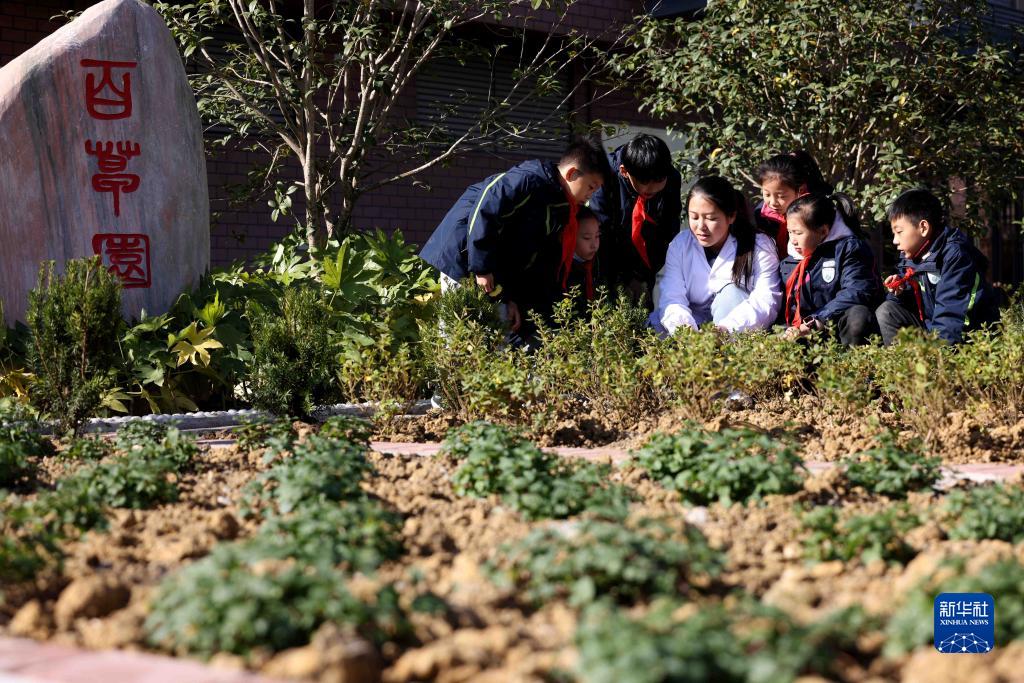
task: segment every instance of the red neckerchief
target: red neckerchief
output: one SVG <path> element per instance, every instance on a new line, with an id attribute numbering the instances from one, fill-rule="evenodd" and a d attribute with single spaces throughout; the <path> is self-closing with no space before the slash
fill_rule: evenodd
<path id="1" fill-rule="evenodd" d="M 762 203 L 759 213 L 766 218 L 778 222 L 779 226 L 775 239 L 778 254 L 780 259 L 784 258 L 787 254 L 788 236 L 787 220 L 785 215 L 778 212 L 765 203 Z"/>
<path id="2" fill-rule="evenodd" d="M 914 293 L 916 303 L 918 310 L 920 320 L 924 322 L 924 314 L 920 283 L 915 278 L 916 272 L 913 267 L 908 266 L 905 271 L 904 275 L 892 281 L 885 285 L 888 289 L 894 293 L 901 287 L 905 285 L 909 285 Z M 909 260 L 913 263 L 931 244 L 933 239 L 928 239 Z"/>
<path id="3" fill-rule="evenodd" d="M 642 227 L 645 222 L 655 223 L 646 211 L 645 204 L 646 201 L 643 195 L 639 195 L 634 207 L 632 215 L 632 230 L 631 235 L 633 244 L 647 267 L 651 268 L 645 241 L 642 235 Z"/>
<path id="4" fill-rule="evenodd" d="M 813 251 L 802 259 L 796 268 L 787 280 L 786 287 L 785 313 L 787 326 L 796 327 L 800 325 L 802 321 L 800 310 L 800 294 L 804 280 L 806 269 L 813 252 Z M 792 313 L 790 307 L 790 301 L 791 295 L 795 300 L 795 309 Z"/>
<path id="5" fill-rule="evenodd" d="M 569 211 L 569 217 L 562 236 L 562 251 L 559 272 L 563 291 L 566 290 L 574 256 L 579 227 L 577 219 L 578 205 L 574 197 L 567 190 L 565 194 L 568 201 Z"/>
<path id="6" fill-rule="evenodd" d="M 594 298 L 593 275 L 593 259 L 582 262 L 585 276 L 585 294 L 588 301 L 592 301 Z"/>

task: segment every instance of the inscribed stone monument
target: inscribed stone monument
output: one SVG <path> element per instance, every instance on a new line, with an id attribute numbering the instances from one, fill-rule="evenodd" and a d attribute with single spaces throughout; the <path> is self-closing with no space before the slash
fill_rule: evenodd
<path id="1" fill-rule="evenodd" d="M 124 313 L 136 317 L 143 309 L 155 315 L 166 311 L 182 291 L 192 286 L 209 267 L 209 203 L 202 134 L 196 104 L 172 36 L 156 11 L 139 0 L 106 0 L 95 5 L 0 70 L 0 292 L 7 321 L 24 320 L 29 290 L 35 286 L 40 262 L 99 255 L 105 266 L 123 281 Z"/>

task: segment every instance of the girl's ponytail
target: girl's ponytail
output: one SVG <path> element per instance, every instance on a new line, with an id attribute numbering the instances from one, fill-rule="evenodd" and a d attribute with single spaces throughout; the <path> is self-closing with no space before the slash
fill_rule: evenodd
<path id="1" fill-rule="evenodd" d="M 832 226 L 836 219 L 837 214 L 841 216 L 843 221 L 852 232 L 860 236 L 860 222 L 854 203 L 848 195 L 836 192 L 828 194 L 812 193 L 803 195 L 792 202 L 786 212 L 787 217 L 794 215 L 799 215 L 804 224 L 813 229 L 820 229 L 825 226 Z"/>

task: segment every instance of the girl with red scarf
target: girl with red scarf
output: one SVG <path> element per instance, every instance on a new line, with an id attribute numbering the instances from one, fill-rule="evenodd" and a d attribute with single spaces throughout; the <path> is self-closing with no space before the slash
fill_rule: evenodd
<path id="1" fill-rule="evenodd" d="M 759 166 L 755 175 L 762 192 L 762 201 L 755 206 L 754 213 L 758 229 L 775 241 L 780 260 L 795 255 L 789 247 L 787 228 L 787 211 L 791 203 L 801 195 L 809 193 L 830 195 L 835 189 L 825 181 L 817 164 L 811 155 L 805 151 L 796 151 L 773 156 Z"/>

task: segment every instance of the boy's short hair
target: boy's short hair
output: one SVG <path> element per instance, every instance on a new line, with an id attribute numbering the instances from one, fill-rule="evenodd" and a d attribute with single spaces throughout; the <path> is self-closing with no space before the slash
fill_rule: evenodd
<path id="1" fill-rule="evenodd" d="M 586 206 L 580 206 L 577 211 L 577 223 L 581 223 L 585 220 L 591 220 L 600 221 L 594 211 Z"/>
<path id="2" fill-rule="evenodd" d="M 622 157 L 622 164 L 631 177 L 641 183 L 658 182 L 667 179 L 673 168 L 671 153 L 667 145 L 662 139 L 650 134 L 638 134 L 626 145 Z"/>
<path id="3" fill-rule="evenodd" d="M 607 156 L 600 141 L 592 137 L 579 137 L 574 140 L 563 154 L 560 160 L 560 165 L 572 165 L 584 175 L 597 174 L 604 178 L 608 177 L 609 166 Z"/>
<path id="4" fill-rule="evenodd" d="M 890 223 L 901 218 L 905 218 L 915 225 L 922 220 L 927 220 L 933 229 L 941 229 L 944 224 L 944 212 L 941 202 L 936 196 L 926 189 L 917 188 L 905 192 L 895 199 L 887 211 L 887 217 Z"/>

